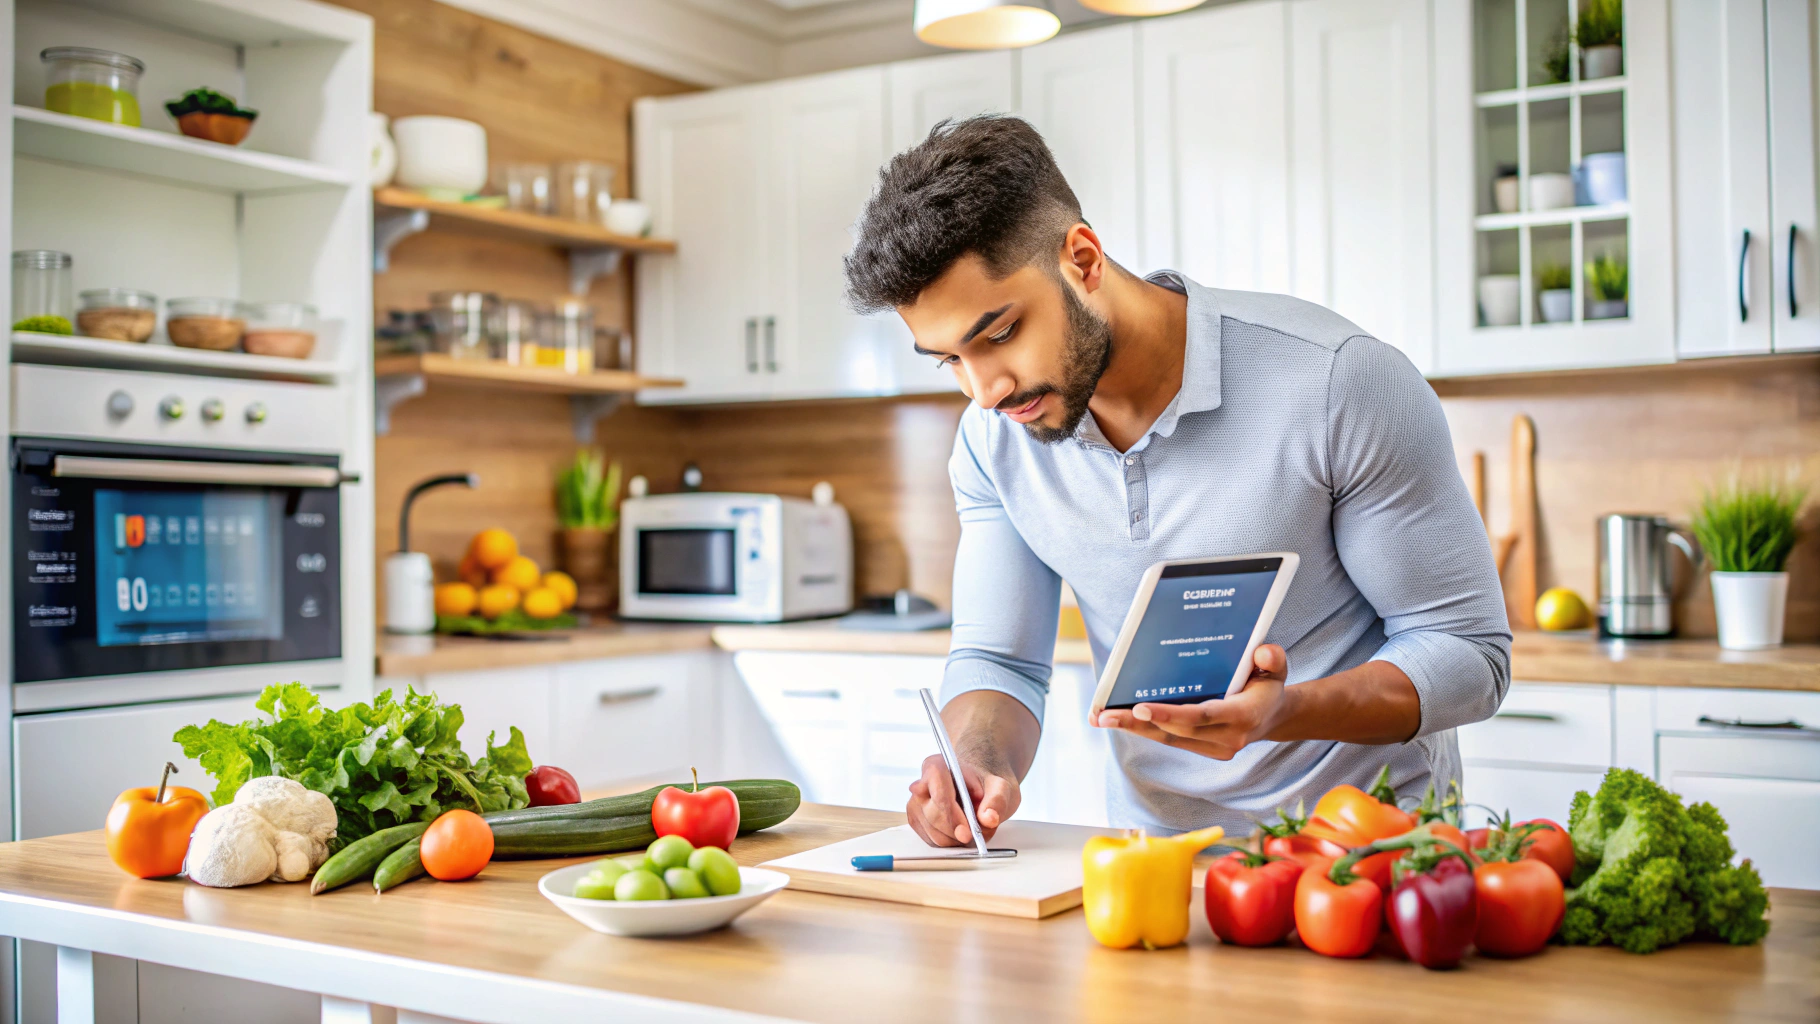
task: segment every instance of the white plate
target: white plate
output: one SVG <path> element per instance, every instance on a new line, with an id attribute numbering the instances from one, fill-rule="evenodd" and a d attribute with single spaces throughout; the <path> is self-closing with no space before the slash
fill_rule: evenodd
<path id="1" fill-rule="evenodd" d="M 637 901 L 596 900 L 572 896 L 574 887 L 598 861 L 589 861 L 548 873 L 538 880 L 539 892 L 574 919 L 601 933 L 635 937 L 674 936 L 700 933 L 722 927 L 785 887 L 790 878 L 782 872 L 740 866 L 742 889 L 738 894 L 705 898 Z"/>

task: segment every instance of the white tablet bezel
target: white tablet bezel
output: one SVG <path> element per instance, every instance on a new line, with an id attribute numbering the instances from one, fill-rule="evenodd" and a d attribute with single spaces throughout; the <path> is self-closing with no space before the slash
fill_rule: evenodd
<path id="1" fill-rule="evenodd" d="M 1253 554 L 1168 560 L 1156 563 L 1147 569 L 1141 580 L 1097 686 L 1090 709 L 1089 722 L 1095 724 L 1113 690 L 1126 657 L 1164 571 L 1171 566 L 1192 565 L 1214 566 L 1226 563 L 1254 561 L 1261 559 L 1281 559 L 1281 564 L 1231 681 L 1222 698 L 1240 692 L 1250 675 L 1256 648 L 1261 644 L 1280 607 L 1299 564 L 1299 556 L 1292 552 L 1265 552 Z M 1139 701 L 1139 703 L 1185 703 L 1179 700 Z"/>

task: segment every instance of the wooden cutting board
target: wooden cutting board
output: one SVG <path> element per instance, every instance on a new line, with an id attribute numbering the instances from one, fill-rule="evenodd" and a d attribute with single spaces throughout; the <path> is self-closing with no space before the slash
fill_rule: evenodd
<path id="1" fill-rule="evenodd" d="M 989 847 L 1018 849 L 1018 857 L 982 862 L 971 868 L 860 873 L 851 867 L 851 858 L 858 855 L 914 856 L 934 852 L 905 825 L 781 858 L 760 866 L 788 873 L 791 889 L 1032 919 L 1047 917 L 1082 904 L 1082 846 L 1094 835 L 1116 835 L 1117 831 L 1062 824 L 1012 820 L 997 831 Z"/>

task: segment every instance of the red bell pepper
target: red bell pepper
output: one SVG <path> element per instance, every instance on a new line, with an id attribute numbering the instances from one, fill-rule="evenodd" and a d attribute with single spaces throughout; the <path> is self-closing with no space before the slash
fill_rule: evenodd
<path id="1" fill-rule="evenodd" d="M 1235 851 L 1217 860 L 1208 868 L 1205 878 L 1204 904 L 1211 930 L 1225 943 L 1248 946 L 1268 946 L 1282 941 L 1295 926 L 1294 908 L 1297 883 L 1304 869 L 1302 862 L 1291 859 L 1271 859 L 1245 851 Z"/>
<path id="2" fill-rule="evenodd" d="M 1279 821 L 1272 823 L 1260 823 L 1258 831 L 1261 835 L 1261 850 L 1267 857 L 1298 861 L 1305 867 L 1313 866 L 1318 862 L 1329 864 L 1346 853 L 1348 848 L 1335 841 L 1304 834 L 1308 821 L 1304 803 L 1298 803 L 1296 813 L 1292 815 L 1282 808 L 1278 809 Z"/>
<path id="3" fill-rule="evenodd" d="M 1430 969 L 1456 968 L 1473 942 L 1478 927 L 1478 902 L 1470 855 L 1462 847 L 1446 842 L 1431 842 L 1417 847 L 1397 861 L 1395 882 L 1386 907 L 1387 924 L 1407 957 Z"/>

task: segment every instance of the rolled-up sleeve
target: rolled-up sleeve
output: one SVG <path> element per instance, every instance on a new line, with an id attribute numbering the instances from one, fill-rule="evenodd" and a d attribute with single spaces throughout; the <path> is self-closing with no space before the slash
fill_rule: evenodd
<path id="1" fill-rule="evenodd" d="M 1345 342 L 1336 354 L 1329 383 L 1328 452 L 1334 499 L 1332 526 L 1336 548 L 1349 577 L 1383 621 L 1386 640 L 1373 658 L 1395 664 L 1411 678 L 1420 700 L 1420 736 L 1486 719 L 1498 709 L 1509 686 L 1511 632 L 1486 533 L 1457 467 L 1448 427 L 1437 395 L 1403 355 L 1378 340 L 1361 335 Z"/>
<path id="2" fill-rule="evenodd" d="M 952 641 L 942 684 L 942 703 L 971 690 L 995 690 L 1019 700 L 1041 723 L 1051 674 L 1060 598 L 1060 576 L 1033 553 L 1008 517 L 987 467 L 989 428 L 978 409 L 963 414 L 949 468 L 962 530 L 954 570 Z"/>

